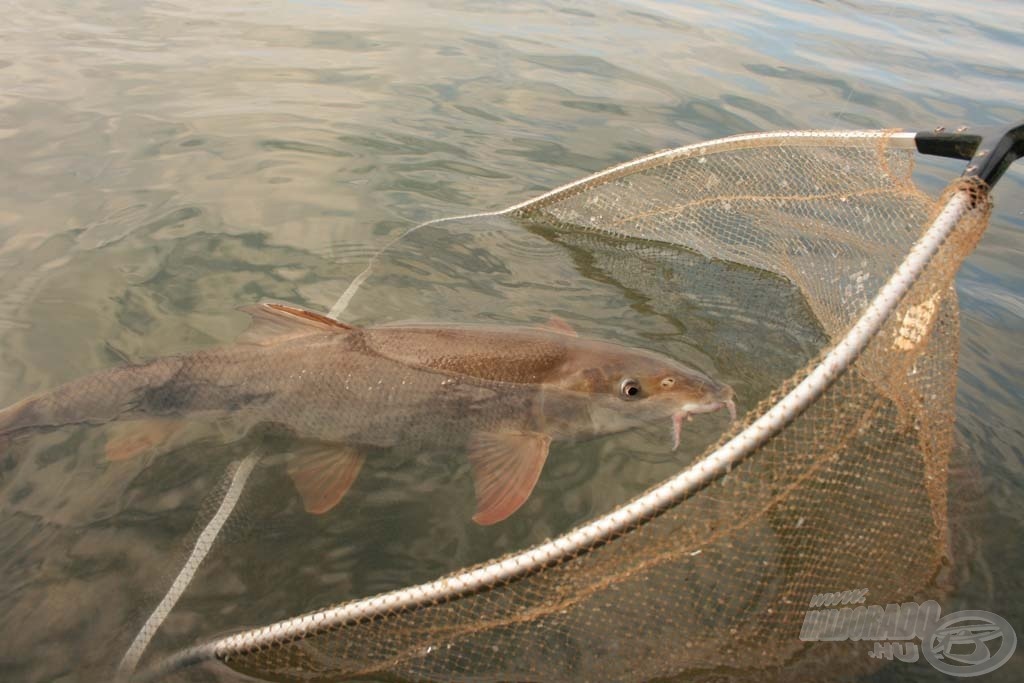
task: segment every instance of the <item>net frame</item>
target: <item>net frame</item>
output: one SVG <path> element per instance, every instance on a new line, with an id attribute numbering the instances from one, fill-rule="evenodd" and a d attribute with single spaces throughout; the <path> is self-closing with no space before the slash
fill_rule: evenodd
<path id="1" fill-rule="evenodd" d="M 519 552 L 428 582 L 349 602 L 208 641 L 167 658 L 138 678 L 151 681 L 179 669 L 214 660 L 227 662 L 231 657 L 415 610 L 446 603 L 501 587 L 572 560 L 635 530 L 723 478 L 819 399 L 871 342 L 963 218 L 987 200 L 988 186 L 980 181 L 966 183 L 944 196 L 944 205 L 842 339 L 835 343 L 808 374 L 757 418 L 704 457 L 657 486 L 612 511 L 555 538 Z M 691 156 L 773 144 L 781 146 L 862 144 L 871 139 L 900 149 L 915 149 L 915 132 L 871 131 L 787 131 L 738 135 L 655 153 L 601 171 L 500 211 L 477 213 L 425 222 L 407 231 L 389 246 L 418 228 L 449 221 L 480 217 L 509 216 L 541 207 L 615 178 Z M 373 261 L 331 308 L 332 316 L 343 310 L 372 268 Z"/>

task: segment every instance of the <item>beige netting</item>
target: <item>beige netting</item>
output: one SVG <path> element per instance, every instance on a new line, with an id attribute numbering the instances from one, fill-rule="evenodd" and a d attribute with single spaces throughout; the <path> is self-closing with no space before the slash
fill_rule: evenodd
<path id="1" fill-rule="evenodd" d="M 338 680 L 351 678 L 488 681 L 638 681 L 686 675 L 688 680 L 812 676 L 817 667 L 832 676 L 873 662 L 852 643 L 804 643 L 798 636 L 811 597 L 817 593 L 868 588 L 871 604 L 906 601 L 933 587 L 947 554 L 946 469 L 952 442 L 958 323 L 952 277 L 987 225 L 989 209 L 986 188 L 959 180 L 936 202 L 911 183 L 914 151 L 906 136 L 867 133 L 751 135 L 662 153 L 607 171 L 509 210 L 509 215 L 559 231 L 595 231 L 683 246 L 701 255 L 772 272 L 797 285 L 832 344 L 775 392 L 705 454 L 709 475 L 697 483 L 659 491 L 655 506 L 627 508 L 577 534 L 424 586 L 339 607 L 212 642 L 176 662 L 215 657 L 237 671 L 272 680 Z M 771 430 L 743 434 L 729 474 L 708 464 L 725 444 L 793 391 L 852 329 L 928 228 L 949 218 L 950 234 L 901 300 L 860 355 L 817 399 L 758 447 Z M 835 658 L 849 660 L 837 671 Z"/>

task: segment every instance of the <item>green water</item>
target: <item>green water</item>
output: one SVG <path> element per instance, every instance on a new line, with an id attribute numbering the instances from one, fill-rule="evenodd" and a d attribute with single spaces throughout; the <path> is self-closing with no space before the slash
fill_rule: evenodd
<path id="1" fill-rule="evenodd" d="M 199 349 L 231 340 L 247 323 L 234 309 L 268 297 L 327 311 L 376 250 L 409 226 L 438 217 L 502 208 L 591 172 L 651 151 L 743 132 L 778 129 L 1003 125 L 1024 118 L 1024 9 L 1015 4 L 720 2 L 693 7 L 665 2 L 438 3 L 302 2 L 44 2 L 1 2 L 0 49 L 0 406 L 117 362 Z M 472 487 L 465 462 L 423 454 L 371 464 L 335 514 L 308 517 L 278 462 L 258 468 L 221 552 L 214 553 L 152 647 L 162 652 L 219 632 L 414 583 L 549 537 L 625 500 L 679 469 L 724 427 L 721 415 L 692 422 L 680 453 L 667 452 L 668 425 L 554 452 L 533 499 L 506 524 L 488 530 L 471 525 Z M 741 268 L 687 278 L 687 254 L 662 246 L 644 247 L 639 275 L 621 257 L 624 246 L 606 238 L 559 239 L 493 218 L 469 234 L 425 229 L 404 242 L 345 313 L 356 324 L 412 317 L 537 323 L 556 313 L 586 333 L 663 351 L 733 384 L 745 409 L 811 356 L 821 337 L 786 284 Z M 193 526 L 228 463 L 250 447 L 197 443 L 167 457 L 108 466 L 97 434 L 77 432 L 43 435 L 0 474 L 0 677 L 4 680 L 104 680 L 176 570 Z M 1022 170 L 1017 168 L 996 189 L 993 224 L 958 278 L 962 317 L 958 422 L 965 493 L 954 502 L 961 534 L 957 591 L 943 607 L 997 611 L 1024 636 L 1022 373 L 1019 352 L 1024 315 Z M 947 680 L 925 664 L 892 664 L 871 680 Z M 719 277 L 761 293 L 781 308 L 763 311 L 715 286 Z M 931 191 L 957 173 L 957 165 L 934 163 L 920 174 Z M 1020 680 L 1020 656 L 985 680 Z M 648 276 L 677 286 L 645 288 Z"/>

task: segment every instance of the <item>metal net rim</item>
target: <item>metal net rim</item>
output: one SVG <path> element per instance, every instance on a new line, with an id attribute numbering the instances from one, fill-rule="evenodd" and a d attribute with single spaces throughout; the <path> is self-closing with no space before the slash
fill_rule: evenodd
<path id="1" fill-rule="evenodd" d="M 612 511 L 555 538 L 507 556 L 435 580 L 360 599 L 215 639 L 177 653 L 143 675 L 141 680 L 152 680 L 167 672 L 214 659 L 222 661 L 306 637 L 486 592 L 578 557 L 640 527 L 725 476 L 816 401 L 869 344 L 964 216 L 977 207 L 977 196 L 966 186 L 948 195 L 946 203 L 851 328 L 789 393 L 781 398 L 744 429 L 709 454 L 667 480 Z M 764 145 L 768 143 L 820 145 L 824 142 L 887 138 L 903 149 L 914 147 L 914 134 L 885 131 L 788 131 L 733 136 L 652 154 L 596 173 L 504 210 L 435 220 L 415 227 L 471 217 L 506 215 L 548 202 L 613 177 L 702 152 Z"/>

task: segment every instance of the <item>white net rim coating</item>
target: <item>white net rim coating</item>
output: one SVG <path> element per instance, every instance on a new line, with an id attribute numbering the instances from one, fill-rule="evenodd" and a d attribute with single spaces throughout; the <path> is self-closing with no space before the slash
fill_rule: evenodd
<path id="1" fill-rule="evenodd" d="M 130 678 L 153 637 L 192 581 L 198 569 L 213 546 L 216 538 L 230 517 L 259 459 L 258 453 L 252 453 L 240 461 L 232 464 L 228 471 L 229 487 L 215 512 L 199 536 L 193 549 L 168 591 L 142 627 L 118 666 L 117 681 Z"/>
<path id="2" fill-rule="evenodd" d="M 390 615 L 436 605 L 504 585 L 576 557 L 645 524 L 721 478 L 816 401 L 867 346 L 961 220 L 977 206 L 977 196 L 965 189 L 949 195 L 945 205 L 853 326 L 805 378 L 749 426 L 707 456 L 660 485 L 611 512 L 558 537 L 515 554 L 437 580 L 354 601 L 224 637 L 187 649 L 169 658 L 142 677 L 147 681 L 167 672 L 214 659 L 228 661 L 233 655 L 251 652 Z M 820 144 L 824 141 L 842 147 L 843 141 L 887 138 L 893 147 L 914 148 L 914 133 L 893 133 L 889 131 L 787 131 L 734 136 L 657 153 L 614 167 L 563 186 L 535 198 L 500 211 L 457 217 L 498 216 L 541 205 L 612 177 L 706 151 L 765 145 L 766 141 L 778 141 L 780 145 Z M 338 301 L 351 297 L 352 287 Z"/>

